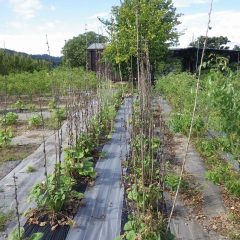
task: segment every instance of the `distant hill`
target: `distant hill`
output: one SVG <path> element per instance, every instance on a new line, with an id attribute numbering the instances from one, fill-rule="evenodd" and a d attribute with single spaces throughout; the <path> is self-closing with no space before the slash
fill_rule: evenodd
<path id="1" fill-rule="evenodd" d="M 62 57 L 54 57 L 47 54 L 45 54 L 39 55 L 41 54 L 34 55 L 21 52 L 19 52 L 12 50 L 8 49 L 4 49 L 0 48 L 0 50 L 6 50 L 4 51 L 10 54 L 18 54 L 26 56 L 29 56 L 34 59 L 45 60 L 50 62 L 54 65 L 52 66 L 56 66 L 60 65 L 61 61 L 62 61 Z"/>
<path id="2" fill-rule="evenodd" d="M 47 54 L 42 54 L 44 55 L 29 55 L 34 59 L 46 60 L 52 62 L 54 66 L 59 65 L 60 65 L 61 61 L 62 61 L 62 57 L 57 57 L 51 56 Z"/>

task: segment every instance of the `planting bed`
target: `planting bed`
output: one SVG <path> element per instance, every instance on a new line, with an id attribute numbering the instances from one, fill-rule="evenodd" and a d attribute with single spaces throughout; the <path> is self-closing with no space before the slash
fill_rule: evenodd
<path id="1" fill-rule="evenodd" d="M 20 214 L 22 215 L 20 220 L 22 226 L 27 219 L 22 214 L 27 211 L 30 207 L 34 207 L 34 205 L 29 203 L 27 199 L 30 191 L 36 182 L 41 182 L 44 178 L 44 154 L 43 156 L 44 145 L 42 142 L 42 135 L 44 132 L 45 139 L 47 163 L 47 168 L 49 173 L 53 171 L 55 163 L 55 155 L 58 148 L 55 143 L 57 136 L 58 132 L 53 133 L 52 131 L 48 132 L 40 129 L 38 130 L 30 130 L 22 136 L 20 136 L 13 140 L 14 144 L 22 143 L 25 148 L 29 148 L 29 143 L 34 141 L 41 145 L 35 151 L 22 161 L 16 163 L 19 163 L 15 168 L 2 179 L 0 181 L 1 188 L 0 201 L 0 212 L 7 213 L 13 210 L 13 206 L 15 206 L 15 199 L 13 179 L 13 174 L 15 174 L 17 178 L 19 210 Z M 62 147 L 64 148 L 68 145 L 67 125 L 66 121 L 62 126 L 60 131 L 62 138 Z M 5 232 L 3 235 L 9 234 L 16 225 L 17 220 L 14 216 L 13 220 L 8 224 Z M 31 167 L 35 170 L 33 172 L 29 172 L 29 167 Z M 64 156 L 62 154 L 62 161 Z M 4 167 L 3 171 L 7 169 Z M 15 144 L 10 146 L 16 146 Z"/>
<path id="2" fill-rule="evenodd" d="M 7 239 L 14 228 L 20 231 L 23 238 L 29 238 L 38 233 L 42 233 L 42 240 L 58 239 L 63 240 L 111 240 L 116 239 L 131 240 L 142 239 L 146 240 L 167 239 L 173 234 L 177 239 L 211 239 L 215 240 L 236 239 L 240 233 L 239 224 L 238 173 L 234 169 L 219 162 L 220 145 L 215 145 L 207 134 L 204 117 L 196 116 L 197 123 L 193 127 L 193 133 L 187 156 L 178 196 L 171 220 L 167 229 L 170 211 L 172 210 L 174 197 L 179 183 L 179 178 L 188 140 L 186 136 L 189 129 L 189 109 L 191 110 L 191 98 L 186 100 L 187 112 L 180 103 L 181 93 L 176 100 L 172 91 L 179 92 L 171 86 L 166 77 L 164 86 L 160 80 L 157 84 L 160 90 L 164 90 L 172 106 L 158 94 L 154 96 L 151 86 L 143 83 L 141 91 L 133 97 L 126 97 L 124 84 L 114 88 L 110 82 L 105 81 L 92 90 L 71 89 L 67 84 L 68 97 L 55 96 L 50 98 L 35 99 L 35 105 L 41 105 L 42 111 L 28 107 L 13 108 L 14 98 L 8 100 L 7 107 L 1 106 L 1 131 L 2 141 L 0 151 L 0 229 L 6 228 L 0 239 Z M 184 94 L 189 81 L 194 82 L 192 76 L 182 75 L 184 82 L 180 91 Z M 217 171 L 219 167 L 230 178 L 225 183 Z M 229 145 L 226 152 L 233 155 L 237 153 L 236 145 Z M 232 131 L 228 129 L 229 133 L 222 137 L 236 143 L 230 139 Z M 66 89 L 61 89 L 64 96 L 66 96 Z M 211 124 L 217 129 L 217 125 L 212 120 Z M 142 71 L 142 76 L 151 76 Z M 216 112 L 212 112 L 211 118 L 215 117 Z M 27 97 L 21 98 L 28 103 Z M 17 120 L 13 120 L 17 112 Z M 3 114 L 5 108 L 8 114 Z M 175 77 L 170 77 L 173 82 Z M 9 133 L 8 137 L 3 135 Z M 58 101 L 54 102 L 55 97 Z"/>
<path id="3" fill-rule="evenodd" d="M 119 109 L 114 126 L 114 131 L 111 139 L 108 143 L 104 145 L 103 150 L 105 157 L 99 159 L 98 163 L 96 165 L 96 169 L 98 177 L 93 187 L 89 187 L 85 193 L 84 206 L 80 208 L 74 219 L 76 226 L 71 228 L 66 239 L 70 240 L 77 239 L 81 240 L 114 239 L 120 235 L 121 229 L 122 210 L 123 202 L 123 187 L 121 178 L 122 176 L 122 170 L 121 163 L 126 159 L 128 152 L 128 143 L 129 135 L 128 131 L 129 125 L 129 119 L 131 112 L 131 99 L 127 98 L 124 102 L 123 106 Z"/>
<path id="4" fill-rule="evenodd" d="M 181 239 L 228 239 L 231 234 L 237 234 L 239 227 L 235 225 L 234 221 L 229 220 L 229 216 L 238 210 L 234 206 L 238 206 L 238 201 L 236 198 L 234 203 L 234 197 L 227 197 L 227 193 L 223 191 L 222 187 L 217 186 L 206 180 L 205 175 L 207 170 L 205 166 L 204 161 L 191 143 L 190 145 L 185 168 L 185 177 L 190 178 L 189 180 L 185 179 L 198 191 L 194 198 L 189 195 L 189 189 L 182 190 L 177 201 L 173 217 L 170 225 L 171 231 L 175 236 Z M 183 160 L 184 151 L 186 144 L 187 138 L 181 134 L 175 134 L 172 138 L 172 149 L 175 155 L 175 162 L 172 162 L 174 168 L 178 168 L 178 164 L 180 167 Z M 162 114 L 166 122 L 170 119 L 171 108 L 168 104 L 167 101 L 160 97 L 156 101 L 160 102 Z M 174 194 L 170 192 L 166 192 L 165 197 L 167 205 L 167 209 L 170 211 Z M 177 171 L 178 176 L 180 171 Z"/>
<path id="5" fill-rule="evenodd" d="M 128 119 L 130 108 L 130 99 L 127 99 L 119 110 L 114 127 L 114 132 L 112 136 L 112 140 L 103 147 L 103 157 L 99 159 L 96 168 L 98 176 L 93 188 L 89 186 L 89 188 L 86 193 L 86 200 L 80 204 L 85 206 L 84 202 L 86 201 L 86 207 L 82 206 L 76 216 L 74 225 L 78 226 L 78 225 L 82 226 L 85 221 L 88 226 L 92 226 L 88 221 L 92 218 L 96 224 L 97 219 L 99 219 L 99 226 L 96 225 L 96 230 L 102 225 L 102 221 L 106 218 L 106 227 L 108 230 L 105 236 L 113 234 L 112 236 L 116 237 L 120 232 L 121 212 L 123 197 L 123 191 L 121 185 L 121 160 L 125 158 L 127 149 L 126 144 L 127 144 L 125 124 Z M 43 162 L 41 155 L 43 145 L 34 153 L 18 165 L 18 167 L 14 169 L 18 178 L 18 197 L 20 212 L 21 213 L 28 209 L 29 205 L 26 202 L 26 196 L 34 183 L 40 181 L 44 178 L 44 170 L 40 163 Z M 51 230 L 51 226 L 47 225 L 41 227 L 37 224 L 25 224 L 25 236 L 29 236 L 35 232 L 45 232 L 45 237 L 42 239 L 64 239 L 69 229 L 69 226 L 57 227 L 56 230 Z M 5 187 L 2 189 L 4 197 L 2 203 L 2 209 L 7 212 L 14 203 L 14 199 L 13 186 L 6 183 L 13 181 L 11 173 L 1 180 L 1 184 Z M 53 169 L 54 147 L 53 143 L 55 136 L 49 136 L 46 142 L 48 162 L 48 170 L 50 173 Z M 66 123 L 62 126 L 63 146 L 65 146 L 67 140 L 66 131 Z M 26 167 L 30 162 L 37 171 L 32 173 L 26 173 Z M 96 231 L 86 228 L 91 237 L 85 239 L 97 239 L 95 234 L 99 234 Z M 75 187 L 77 191 L 83 192 L 86 187 L 86 183 L 83 182 Z M 79 228 L 74 228 L 70 230 L 69 236 L 78 234 Z M 79 207 L 79 203 L 76 206 L 73 202 L 71 213 L 75 215 L 76 207 Z M 8 233 L 12 228 L 16 222 L 14 221 L 8 225 Z M 114 231 L 111 232 L 113 221 L 116 221 Z M 21 217 L 21 225 L 26 221 L 26 217 Z M 92 215 L 92 206 L 96 213 L 95 219 Z M 117 211 L 119 215 L 117 219 L 115 215 Z M 113 177 L 109 180 L 109 173 Z M 105 218 L 104 214 L 111 214 Z M 79 213 L 82 220 L 78 219 Z M 83 210 L 86 214 L 80 214 Z M 40 221 L 45 222 L 44 218 Z"/>

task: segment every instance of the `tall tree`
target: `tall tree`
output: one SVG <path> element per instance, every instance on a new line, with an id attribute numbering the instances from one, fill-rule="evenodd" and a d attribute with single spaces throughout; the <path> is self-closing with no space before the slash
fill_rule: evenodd
<path id="1" fill-rule="evenodd" d="M 206 48 L 223 49 L 229 49 L 228 45 L 227 47 L 226 45 L 231 42 L 227 37 L 220 36 L 218 37 L 208 37 L 207 42 Z M 199 36 L 197 40 L 190 43 L 189 45 L 193 47 L 198 47 L 203 48 L 206 36 Z"/>
<path id="2" fill-rule="evenodd" d="M 63 60 L 65 64 L 67 64 L 71 67 L 76 67 L 85 66 L 86 64 L 86 46 L 88 46 L 93 43 L 106 43 L 108 39 L 105 36 L 94 33 L 96 32 L 90 31 L 92 32 L 88 32 L 85 34 L 81 34 L 67 41 L 62 50 L 62 52 L 64 56 Z"/>
<path id="3" fill-rule="evenodd" d="M 181 15 L 176 14 L 176 9 L 173 5 L 172 0 L 126 0 L 121 1 L 121 5 L 112 8 L 112 16 L 110 20 L 102 21 L 106 26 L 111 37 L 111 44 L 106 48 L 105 55 L 112 63 L 119 64 L 119 63 L 124 64 L 129 63 L 132 59 L 136 60 L 138 53 L 144 52 L 148 51 L 150 63 L 154 72 L 155 63 L 161 59 L 167 51 L 168 47 L 174 43 L 176 43 L 178 39 L 178 34 L 175 27 L 180 23 L 177 18 Z M 137 39 L 139 40 L 137 45 Z"/>
<path id="4" fill-rule="evenodd" d="M 240 46 L 239 45 L 235 45 L 233 48 L 233 50 L 240 51 Z"/>

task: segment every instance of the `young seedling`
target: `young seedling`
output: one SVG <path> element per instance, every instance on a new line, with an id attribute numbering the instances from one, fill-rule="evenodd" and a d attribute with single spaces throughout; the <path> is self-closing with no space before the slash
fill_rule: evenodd
<path id="1" fill-rule="evenodd" d="M 28 172 L 26 173 L 32 173 L 36 171 L 36 169 L 32 166 L 30 165 L 28 166 L 26 171 Z"/>

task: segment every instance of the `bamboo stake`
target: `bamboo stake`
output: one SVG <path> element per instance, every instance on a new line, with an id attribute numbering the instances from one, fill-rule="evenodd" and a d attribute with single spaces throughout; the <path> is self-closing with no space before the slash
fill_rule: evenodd
<path id="1" fill-rule="evenodd" d="M 184 168 L 186 163 L 189 147 L 192 134 L 193 125 L 195 117 L 197 107 L 199 90 L 200 88 L 200 81 L 201 73 L 206 47 L 208 37 L 208 33 L 210 28 L 211 17 L 213 6 L 213 0 L 211 0 L 210 8 L 209 12 L 208 16 L 209 15 L 206 33 L 205 42 L 204 40 L 204 45 L 202 53 L 201 60 L 198 73 L 197 83 L 196 87 L 194 105 L 192 115 L 191 123 L 189 131 L 187 143 L 185 149 L 184 157 L 181 168 L 181 171 L 177 188 L 176 195 L 175 193 L 173 204 L 168 221 L 167 230 L 168 231 L 170 227 L 170 224 L 173 214 L 176 204 L 176 203 L 180 188 L 182 179 L 183 178 Z"/>

